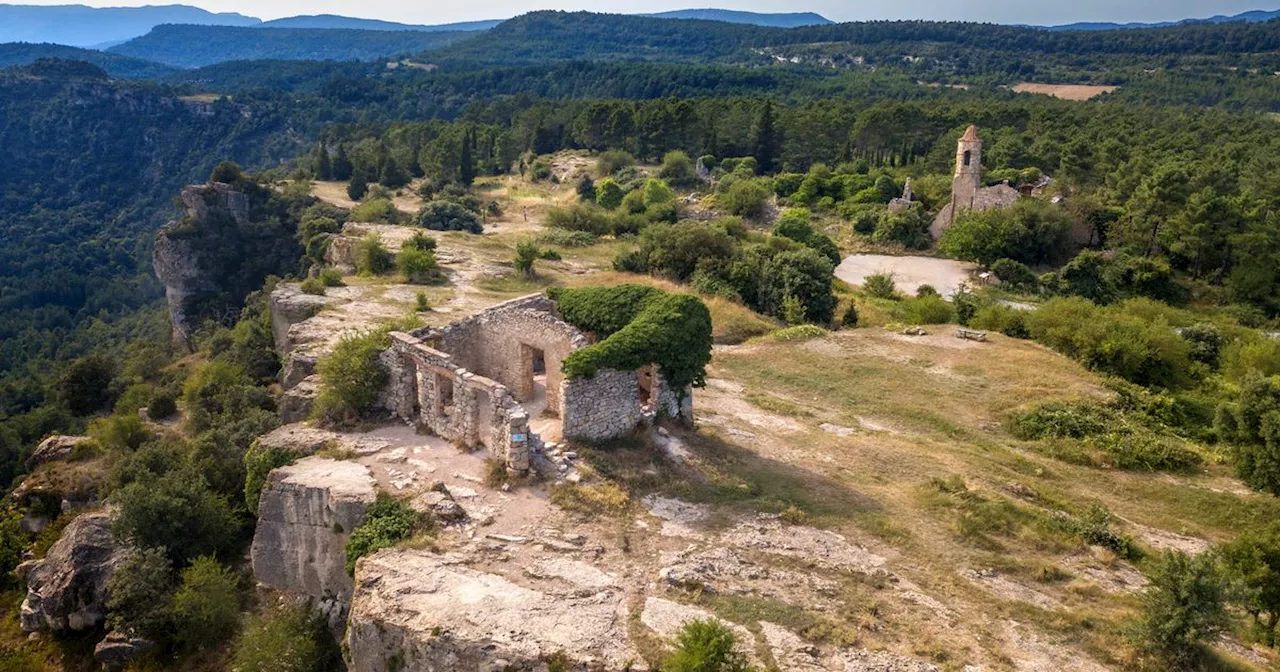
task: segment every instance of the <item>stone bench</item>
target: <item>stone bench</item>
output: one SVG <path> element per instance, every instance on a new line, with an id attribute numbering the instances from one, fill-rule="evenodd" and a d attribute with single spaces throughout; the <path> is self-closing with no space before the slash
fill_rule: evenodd
<path id="1" fill-rule="evenodd" d="M 974 330 L 963 328 L 957 330 L 957 337 L 962 339 L 975 341 L 986 342 L 988 341 L 988 333 L 985 331 Z"/>

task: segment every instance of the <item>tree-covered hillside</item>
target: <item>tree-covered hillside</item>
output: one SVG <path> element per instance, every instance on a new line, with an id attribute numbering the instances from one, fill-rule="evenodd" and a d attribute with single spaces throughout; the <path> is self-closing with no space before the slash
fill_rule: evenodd
<path id="1" fill-rule="evenodd" d="M 160 25 L 145 35 L 108 49 L 112 53 L 140 58 L 182 68 L 198 67 L 227 61 L 264 59 L 366 61 L 389 55 L 419 52 L 451 44 L 465 37 L 468 33 L 446 32 L 387 31 L 311 28 L 269 28 L 181 25 Z"/>
<path id="2" fill-rule="evenodd" d="M 0 227 L 5 232 L 0 261 L 0 418 L 42 403 L 41 383 L 49 375 L 51 363 L 73 357 L 122 339 L 135 325 L 124 319 L 160 298 L 161 290 L 150 269 L 150 244 L 156 229 L 175 213 L 171 200 L 183 184 L 203 180 L 222 158 L 263 166 L 298 153 L 300 145 L 289 134 L 289 112 L 269 104 L 240 105 L 229 102 L 188 102 L 156 87 L 107 81 L 102 73 L 67 64 L 61 70 L 44 61 L 42 67 L 0 72 L 0 159 L 6 167 L 0 186 Z"/>
<path id="3" fill-rule="evenodd" d="M 176 68 L 147 60 L 95 50 L 45 43 L 38 44 L 22 43 L 0 43 L 0 68 L 28 65 L 39 59 L 55 59 L 83 61 L 101 68 L 114 78 L 147 80 L 158 78 L 174 72 Z"/>

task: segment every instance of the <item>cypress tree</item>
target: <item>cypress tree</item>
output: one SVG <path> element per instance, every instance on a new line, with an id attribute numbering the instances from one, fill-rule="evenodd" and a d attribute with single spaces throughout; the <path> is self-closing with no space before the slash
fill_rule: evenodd
<path id="1" fill-rule="evenodd" d="M 351 179 L 353 170 L 353 166 L 345 151 L 345 146 L 339 143 L 336 155 L 332 163 L 331 170 L 331 177 L 336 180 L 343 181 Z"/>
<path id="2" fill-rule="evenodd" d="M 316 154 L 315 178 L 321 180 L 328 180 L 332 179 L 332 165 L 328 150 L 322 141 L 317 147 Z"/>
<path id="3" fill-rule="evenodd" d="M 472 135 L 472 131 L 469 129 L 464 136 L 462 143 L 459 170 L 460 183 L 468 186 L 473 183 L 475 176 L 475 169 L 472 145 L 474 140 Z"/>
<path id="4" fill-rule="evenodd" d="M 761 174 L 769 174 L 775 172 L 778 156 L 778 150 L 780 141 L 775 125 L 773 102 L 767 99 L 756 124 L 755 150 L 754 154 Z"/>

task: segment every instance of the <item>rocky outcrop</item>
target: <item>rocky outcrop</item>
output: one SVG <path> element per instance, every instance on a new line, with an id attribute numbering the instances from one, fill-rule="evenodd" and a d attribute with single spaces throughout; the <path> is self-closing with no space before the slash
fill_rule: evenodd
<path id="1" fill-rule="evenodd" d="M 251 549 L 253 571 L 257 582 L 272 588 L 321 599 L 332 598 L 345 603 L 351 595 L 352 581 L 345 571 L 345 546 L 352 530 L 363 521 L 368 507 L 376 498 L 375 480 L 367 467 L 357 463 L 316 457 L 309 457 L 271 472 L 261 495 L 258 522 Z"/>
<path id="2" fill-rule="evenodd" d="M 70 460 L 76 448 L 80 444 L 91 441 L 90 437 L 84 436 L 75 436 L 53 435 L 41 442 L 27 460 L 27 465 L 32 467 L 49 462 Z"/>
<path id="3" fill-rule="evenodd" d="M 558 559 L 556 566 L 536 567 L 529 574 L 544 577 L 533 588 L 504 576 L 463 566 L 461 558 L 424 551 L 387 549 L 360 560 L 346 638 L 351 668 L 369 672 L 396 670 L 451 670 L 460 672 L 500 670 L 545 670 L 548 657 L 563 656 L 574 671 L 639 669 L 640 656 L 628 641 L 626 596 L 611 576 L 576 560 Z"/>
<path id="4" fill-rule="evenodd" d="M 287 360 L 294 348 L 302 339 L 290 337 L 290 330 L 294 325 L 304 322 L 317 314 L 326 306 L 338 300 L 334 297 L 308 294 L 301 291 L 300 286 L 293 284 L 281 284 L 271 294 L 270 305 L 272 332 L 277 352 L 286 360 L 286 370 L 290 365 Z"/>
<path id="5" fill-rule="evenodd" d="M 286 391 L 279 401 L 279 414 L 281 422 L 286 424 L 300 422 L 308 419 L 311 415 L 315 400 L 319 393 L 320 383 L 319 376 L 314 375 L 306 378 Z"/>
<path id="6" fill-rule="evenodd" d="M 106 611 L 107 583 L 125 556 L 126 550 L 114 540 L 109 528 L 109 516 L 105 511 L 83 514 L 70 523 L 44 559 L 25 563 L 18 569 L 28 585 L 28 593 L 21 606 L 20 617 L 22 631 L 78 632 L 94 628 L 103 621 Z"/>
<path id="7" fill-rule="evenodd" d="M 179 197 L 186 211 L 184 218 L 168 222 L 157 234 L 154 246 L 153 263 L 157 277 L 165 285 L 171 321 L 176 339 L 189 346 L 191 333 L 194 326 L 193 303 L 202 297 L 224 291 L 220 279 L 224 269 L 217 268 L 217 256 L 224 250 L 210 249 L 206 244 L 204 231 L 224 227 L 219 218 L 229 219 L 237 225 L 247 224 L 249 217 L 249 200 L 246 194 L 227 184 L 215 182 L 203 185 L 191 185 L 184 188 Z"/>
<path id="8" fill-rule="evenodd" d="M 147 639 L 132 637 L 113 631 L 96 645 L 93 653 L 94 659 L 101 663 L 107 672 L 118 672 L 125 669 L 130 661 L 155 647 L 156 643 Z"/>

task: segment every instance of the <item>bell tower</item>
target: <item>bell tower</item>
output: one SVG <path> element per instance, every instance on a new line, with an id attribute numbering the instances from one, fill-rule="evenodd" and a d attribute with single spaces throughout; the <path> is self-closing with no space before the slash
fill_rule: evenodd
<path id="1" fill-rule="evenodd" d="M 954 172 L 952 194 L 953 214 L 971 210 L 977 193 L 981 185 L 981 164 L 983 143 L 979 136 L 976 125 L 970 125 L 958 144 L 955 173 Z"/>

